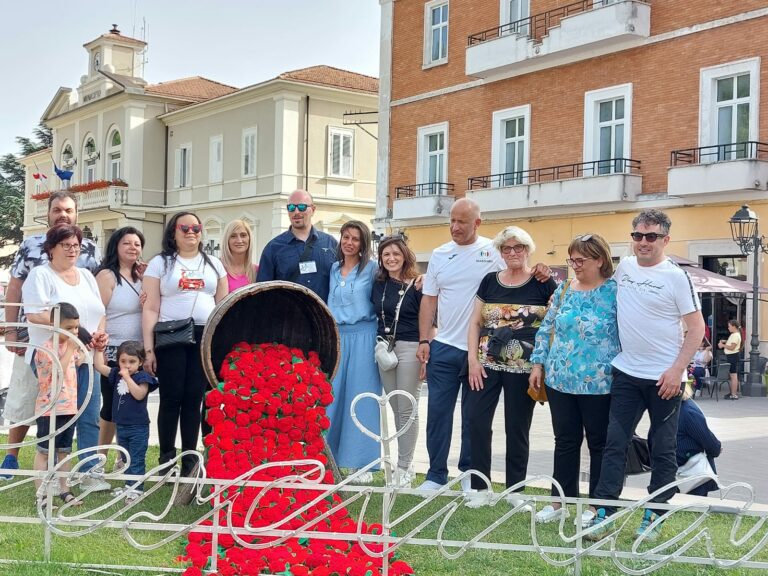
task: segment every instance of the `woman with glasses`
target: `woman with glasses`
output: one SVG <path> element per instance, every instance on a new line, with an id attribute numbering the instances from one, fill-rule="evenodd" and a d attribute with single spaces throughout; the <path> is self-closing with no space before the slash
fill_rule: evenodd
<path id="1" fill-rule="evenodd" d="M 227 273 L 228 291 L 231 292 L 238 288 L 245 286 L 254 282 L 256 277 L 256 269 L 252 262 L 253 242 L 250 228 L 243 220 L 234 220 L 225 227 L 222 245 L 221 260 Z"/>
<path id="2" fill-rule="evenodd" d="M 546 313 L 547 305 L 557 285 L 553 278 L 543 283 L 536 280 L 528 260 L 535 250 L 534 241 L 526 231 L 516 226 L 508 226 L 494 238 L 493 245 L 499 251 L 507 266 L 504 271 L 488 273 L 483 279 L 477 291 L 468 331 L 468 379 L 470 390 L 467 398 L 472 452 L 471 467 L 490 478 L 492 422 L 502 389 L 504 394 L 506 445 L 506 488 L 525 480 L 529 454 L 529 432 L 535 403 L 527 393 L 535 335 Z M 470 495 L 467 505 L 473 508 L 489 503 L 485 482 L 479 477 L 472 475 L 472 488 L 479 491 Z M 521 498 L 514 493 L 506 497 L 512 505 L 521 504 Z"/>
<path id="3" fill-rule="evenodd" d="M 606 241 L 597 234 L 586 234 L 575 238 L 569 245 L 567 264 L 573 268 L 575 278 L 562 283 L 555 292 L 551 305 L 536 337 L 536 345 L 531 360 L 530 387 L 536 390 L 545 385 L 551 414 L 555 445 L 553 478 L 561 485 L 564 497 L 578 497 L 581 447 L 585 434 L 590 454 L 589 498 L 593 498 L 600 477 L 603 451 L 606 441 L 610 405 L 611 361 L 620 352 L 616 314 L 616 282 L 611 278 L 613 271 L 610 249 Z M 569 512 L 559 502 L 554 502 L 536 513 L 536 521 L 542 523 L 558 520 Z M 594 510 L 586 510 L 576 524 L 588 527 L 594 518 Z M 553 485 L 552 496 L 560 496 L 559 491 Z"/>
<path id="4" fill-rule="evenodd" d="M 158 416 L 159 463 L 164 464 L 176 457 L 175 441 L 177 428 L 180 429 L 182 451 L 196 450 L 201 421 L 201 405 L 206 386 L 200 351 L 203 328 L 214 307 L 228 292 L 226 271 L 218 258 L 204 254 L 202 240 L 202 226 L 198 217 L 190 212 L 179 212 L 171 217 L 165 229 L 162 241 L 162 251 L 150 261 L 144 274 L 143 287 L 147 295 L 142 314 L 143 341 L 146 354 L 144 370 L 158 377 L 160 400 Z M 174 320 L 185 320 L 191 317 L 194 322 L 195 344 L 174 344 L 156 351 L 154 330 L 157 323 Z M 183 457 L 181 468 L 182 477 L 194 475 L 197 460 L 193 457 Z M 191 484 L 190 489 L 179 491 L 177 499 L 179 503 L 188 504 L 192 497 Z"/>
<path id="5" fill-rule="evenodd" d="M 418 317 L 422 294 L 420 288 L 415 285 L 418 274 L 415 256 L 401 236 L 391 236 L 380 241 L 378 248 L 378 269 L 370 298 L 378 319 L 378 336 L 393 343 L 393 350 L 398 360 L 397 366 L 389 370 L 378 368 L 384 391 L 388 394 L 397 390 L 408 392 L 416 399 L 416 409 L 404 396 L 396 395 L 389 401 L 395 416 L 396 431 L 400 430 L 408 424 L 415 411 L 414 419 L 405 433 L 398 438 L 398 463 L 393 485 L 409 489 L 414 478 L 412 462 L 418 434 L 418 404 L 421 387 L 420 371 L 421 365 L 416 356 L 419 339 Z"/>
<path id="6" fill-rule="evenodd" d="M 102 301 L 106 310 L 106 330 L 110 337 L 109 345 L 104 352 L 105 359 L 111 367 L 117 365 L 116 350 L 125 341 L 142 341 L 142 304 L 146 296 L 142 296 L 142 278 L 146 264 L 141 261 L 142 251 L 146 241 L 142 232 L 132 227 L 125 227 L 114 231 L 110 237 L 102 263 L 96 275 L 96 280 Z M 100 419 L 99 445 L 107 445 L 112 443 L 116 429 L 112 417 L 113 388 L 106 377 L 100 376 L 102 400 Z"/>
<path id="7" fill-rule="evenodd" d="M 337 258 L 331 269 L 329 287 L 328 305 L 338 326 L 341 342 L 341 356 L 333 385 L 334 402 L 326 410 L 331 423 L 326 439 L 339 467 L 355 470 L 366 466 L 381 455 L 379 443 L 361 432 L 352 420 L 351 411 L 352 402 L 357 395 L 366 392 L 380 394 L 382 388 L 374 358 L 377 328 L 376 314 L 371 299 L 372 288 L 377 266 L 371 259 L 371 233 L 363 222 L 352 220 L 341 226 Z M 355 408 L 356 415 L 361 424 L 374 434 L 379 434 L 380 425 L 378 404 L 368 399 L 358 403 Z M 372 481 L 372 473 L 366 472 L 357 477 L 358 484 Z"/>

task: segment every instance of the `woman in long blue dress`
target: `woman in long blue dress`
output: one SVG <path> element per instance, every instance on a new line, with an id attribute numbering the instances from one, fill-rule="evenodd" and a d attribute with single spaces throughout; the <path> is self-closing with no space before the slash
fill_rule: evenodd
<path id="1" fill-rule="evenodd" d="M 327 442 L 339 467 L 355 470 L 364 467 L 381 456 L 379 443 L 361 432 L 352 420 L 351 407 L 353 399 L 359 394 L 366 392 L 381 394 L 382 387 L 374 357 L 377 329 L 377 320 L 371 298 L 371 292 L 377 267 L 371 260 L 371 235 L 367 226 L 359 221 L 349 221 L 341 227 L 338 251 L 338 261 L 333 264 L 330 277 L 328 305 L 338 326 L 341 342 L 341 356 L 337 372 L 333 382 L 334 401 L 328 408 L 327 413 L 331 423 L 327 436 Z M 381 430 L 378 404 L 372 398 L 358 402 L 355 411 L 358 419 L 367 429 L 376 434 Z M 358 477 L 358 483 L 369 482 L 372 478 L 370 473 L 365 473 Z"/>

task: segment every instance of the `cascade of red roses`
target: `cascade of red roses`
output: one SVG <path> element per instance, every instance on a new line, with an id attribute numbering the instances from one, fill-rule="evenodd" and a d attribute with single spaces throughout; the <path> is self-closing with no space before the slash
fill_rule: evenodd
<path id="1" fill-rule="evenodd" d="M 243 342 L 236 344 L 224 360 L 220 373 L 223 382 L 206 394 L 207 420 L 213 431 L 203 439 L 207 450 L 207 471 L 210 478 L 235 479 L 256 467 L 267 463 L 313 459 L 327 465 L 322 436 L 330 425 L 325 409 L 333 400 L 331 385 L 322 370 L 318 354 L 310 352 L 307 358 L 301 350 L 278 344 L 251 345 Z M 292 538 L 261 549 L 254 549 L 241 545 L 230 533 L 219 534 L 217 550 L 213 550 L 211 533 L 191 532 L 183 560 L 190 563 L 183 576 L 200 576 L 214 554 L 218 554 L 216 576 L 247 576 L 267 573 L 291 576 L 380 576 L 383 559 L 369 557 L 357 542 L 316 538 Z M 253 487 L 234 488 L 222 494 L 232 509 L 219 511 L 219 525 L 263 527 L 278 524 L 277 529 L 289 530 L 301 528 L 342 501 L 337 494 L 321 500 L 291 520 L 280 521 L 320 496 L 320 491 L 280 488 L 264 489 Z M 269 466 L 248 476 L 247 480 L 268 482 L 288 476 L 308 473 L 309 479 L 318 480 L 315 467 L 296 465 Z M 357 523 L 343 507 L 309 529 L 316 532 L 357 533 Z M 390 555 L 389 574 L 396 575 L 414 573 L 408 564 Z M 243 535 L 240 539 L 248 544 L 270 542 L 278 539 Z M 363 534 L 381 534 L 381 524 L 363 525 Z M 327 470 L 321 483 L 334 484 L 333 474 Z M 368 549 L 382 551 L 382 544 L 368 544 Z M 248 513 L 258 495 L 258 504 Z M 212 519 L 202 524 L 212 525 Z"/>

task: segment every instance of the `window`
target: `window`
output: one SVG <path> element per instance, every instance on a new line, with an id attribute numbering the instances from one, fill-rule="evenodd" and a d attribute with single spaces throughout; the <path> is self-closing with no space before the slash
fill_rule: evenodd
<path id="1" fill-rule="evenodd" d="M 329 176 L 341 178 L 353 178 L 354 133 L 350 130 L 332 127 L 328 127 L 328 165 L 327 172 Z"/>
<path id="2" fill-rule="evenodd" d="M 223 177 L 223 135 L 218 135 L 216 136 L 212 136 L 209 141 L 209 183 L 217 183 L 222 181 Z"/>
<path id="3" fill-rule="evenodd" d="M 115 129 L 110 134 L 107 140 L 107 172 L 109 179 L 113 181 L 122 178 L 121 163 L 121 137 L 119 131 Z"/>
<path id="4" fill-rule="evenodd" d="M 72 166 L 74 161 L 74 157 L 71 143 L 65 142 L 62 148 L 60 163 L 63 168 L 68 168 Z"/>
<path id="5" fill-rule="evenodd" d="M 86 136 L 84 141 L 82 157 L 83 159 L 83 165 L 82 169 L 83 183 L 90 183 L 96 180 L 96 164 L 97 156 L 95 142 L 92 136 Z"/>
<path id="6" fill-rule="evenodd" d="M 754 58 L 701 70 L 700 146 L 718 146 L 715 153 L 713 148 L 711 153 L 702 152 L 702 161 L 729 160 L 748 157 L 749 149 L 746 142 L 758 140 L 758 130 L 760 59 Z"/>
<path id="7" fill-rule="evenodd" d="M 174 179 L 174 187 L 177 188 L 191 187 L 191 158 L 192 148 L 191 144 L 184 144 L 175 150 Z"/>
<path id="8" fill-rule="evenodd" d="M 628 166 L 625 160 L 630 158 L 632 89 L 631 83 L 618 86 L 585 93 L 584 162 L 597 162 L 594 166 L 585 167 L 585 175 L 620 173 L 625 172 Z"/>
<path id="9" fill-rule="evenodd" d="M 492 137 L 492 159 L 491 164 L 493 173 L 502 175 L 499 180 L 499 186 L 511 186 L 525 183 L 524 171 L 529 169 L 529 157 L 530 105 L 498 111 L 493 113 Z"/>
<path id="10" fill-rule="evenodd" d="M 510 28 L 508 32 L 522 34 L 528 36 L 530 31 L 528 19 L 530 15 L 530 0 L 501 0 L 501 24 L 516 24 Z"/>
<path id="11" fill-rule="evenodd" d="M 257 131 L 255 127 L 243 130 L 242 149 L 242 176 L 256 176 L 256 155 Z"/>
<path id="12" fill-rule="evenodd" d="M 448 122 L 419 128 L 418 133 L 417 172 L 420 184 L 432 183 L 437 185 L 422 188 L 422 194 L 440 194 L 440 183 L 447 183 Z"/>
<path id="13" fill-rule="evenodd" d="M 448 3 L 443 0 L 434 0 L 425 4 L 425 29 L 424 52 L 424 66 L 430 66 L 447 62 L 448 25 L 448 13 L 449 7 Z"/>

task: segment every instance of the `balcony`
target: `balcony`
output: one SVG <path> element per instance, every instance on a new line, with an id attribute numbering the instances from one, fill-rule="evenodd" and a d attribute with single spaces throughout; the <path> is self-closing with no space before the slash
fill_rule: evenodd
<path id="1" fill-rule="evenodd" d="M 400 186 L 395 189 L 395 199 L 393 203 L 393 220 L 434 219 L 441 222 L 450 215 L 450 210 L 454 201 L 454 184 L 441 182 L 428 183 Z"/>
<path id="2" fill-rule="evenodd" d="M 518 210 L 591 205 L 607 205 L 633 201 L 642 193 L 641 161 L 623 158 L 615 158 L 582 163 L 556 166 L 516 172 L 473 177 L 469 178 L 466 196 L 476 201 L 484 213 L 489 212 L 495 213 Z"/>
<path id="3" fill-rule="evenodd" d="M 92 190 L 86 193 L 82 192 L 74 193 L 78 198 L 78 212 L 100 210 L 119 209 L 124 210 L 130 207 L 142 210 L 144 205 L 158 207 L 162 205 L 162 191 L 155 192 L 136 190 L 121 186 L 111 186 Z M 47 219 L 48 199 L 42 200 L 33 200 L 33 207 L 34 219 Z"/>
<path id="4" fill-rule="evenodd" d="M 688 197 L 725 193 L 763 191 L 768 188 L 768 144 L 754 141 L 739 142 L 671 151 L 671 165 L 668 171 L 668 192 L 669 196 Z"/>
<path id="5" fill-rule="evenodd" d="M 581 0 L 574 3 L 468 36 L 465 70 L 467 75 L 483 78 L 499 75 L 515 76 L 608 54 L 641 45 L 650 34 L 650 5 L 640 0 Z"/>

